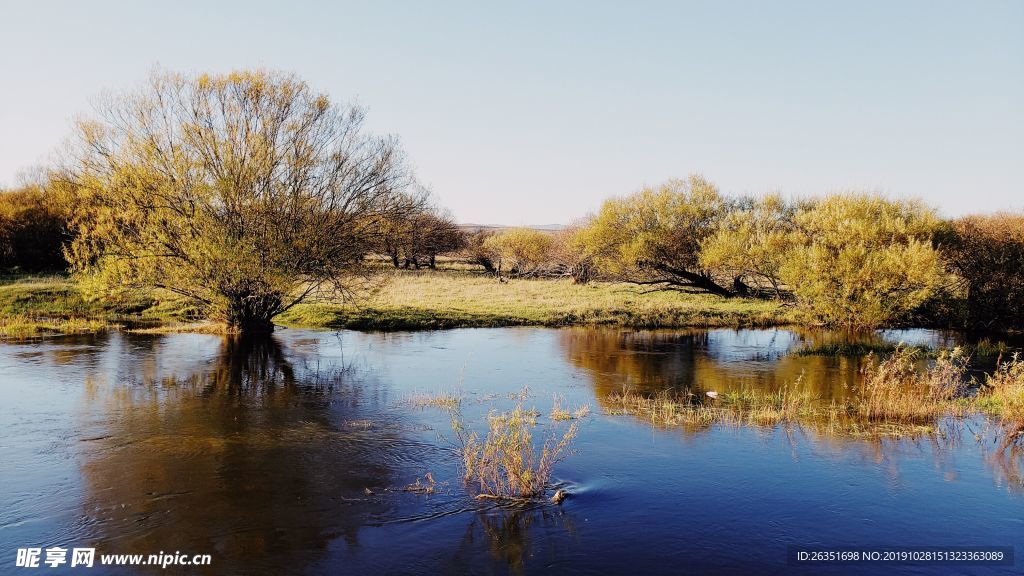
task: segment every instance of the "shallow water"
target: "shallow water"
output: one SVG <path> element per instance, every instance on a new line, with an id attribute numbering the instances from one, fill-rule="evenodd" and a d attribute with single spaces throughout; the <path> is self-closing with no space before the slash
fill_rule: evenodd
<path id="1" fill-rule="evenodd" d="M 1020 459 L 965 437 L 880 440 L 835 437 L 809 430 L 754 428 L 659 429 L 632 417 L 601 414 L 606 396 L 617 391 L 776 389 L 800 378 L 821 398 L 842 396 L 856 377 L 860 359 L 793 355 L 793 349 L 843 336 L 781 329 L 657 331 L 512 328 L 388 334 L 283 330 L 270 341 L 239 341 L 198 334 L 140 335 L 121 333 L 0 345 L 0 572 L 12 571 L 17 547 L 94 546 L 99 554 L 211 553 L 210 574 L 354 573 L 556 573 L 848 574 L 1021 573 L 1022 557 L 1015 566 L 789 566 L 787 546 L 1016 546 L 1024 536 L 1024 487 Z M 457 391 L 465 396 L 463 417 L 478 427 L 487 411 L 511 406 L 508 396 L 526 387 L 542 413 L 557 393 L 569 407 L 589 404 L 594 410 L 582 423 L 575 454 L 557 466 L 554 479 L 573 495 L 562 504 L 508 509 L 474 500 L 460 480 L 448 414 L 439 408 L 413 406 L 418 394 Z M 954 344 L 960 336 L 927 331 L 881 332 L 876 338 L 939 345 Z M 401 490 L 428 472 L 441 485 L 429 496 Z M 102 573 L 133 573 L 132 569 L 104 567 Z M 990 368 L 992 359 L 979 359 L 978 370 Z"/>

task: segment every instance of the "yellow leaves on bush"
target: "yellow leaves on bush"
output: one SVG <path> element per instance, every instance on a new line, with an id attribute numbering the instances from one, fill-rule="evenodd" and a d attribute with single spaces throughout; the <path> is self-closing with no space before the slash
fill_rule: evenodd
<path id="1" fill-rule="evenodd" d="M 499 262 L 499 268 L 518 275 L 528 275 L 536 272 L 548 261 L 550 252 L 554 244 L 554 238 L 551 234 L 527 228 L 512 228 L 487 237 L 483 243 L 484 249 L 493 254 L 493 258 Z"/>
<path id="2" fill-rule="evenodd" d="M 648 277 L 653 266 L 663 265 L 674 268 L 689 269 L 699 267 L 700 241 L 712 232 L 716 222 L 726 210 L 725 201 L 714 185 L 696 174 L 684 180 L 672 179 L 656 187 L 646 187 L 633 195 L 607 200 L 589 225 L 580 232 L 581 242 L 586 246 L 599 267 L 610 272 L 638 278 Z"/>
<path id="3" fill-rule="evenodd" d="M 931 244 L 939 221 L 933 211 L 918 202 L 890 200 L 880 196 L 850 194 L 829 197 L 796 214 L 797 239 L 780 268 L 781 279 L 791 288 L 797 302 L 811 318 L 824 323 L 857 329 L 879 326 L 904 316 L 927 299 L 942 279 L 943 269 L 939 253 Z"/>

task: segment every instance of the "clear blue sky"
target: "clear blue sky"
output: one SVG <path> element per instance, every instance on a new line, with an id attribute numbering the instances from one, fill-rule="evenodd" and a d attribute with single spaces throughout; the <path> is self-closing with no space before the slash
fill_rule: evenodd
<path id="1" fill-rule="evenodd" d="M 141 82 L 154 65 L 185 71 L 225 71 L 233 68 L 264 67 L 293 71 L 337 100 L 357 100 L 369 107 L 371 129 L 400 135 L 420 174 L 461 221 L 514 224 L 566 222 L 598 207 L 602 199 L 671 177 L 700 171 L 727 192 L 759 194 L 773 189 L 800 196 L 849 189 L 882 190 L 894 196 L 919 196 L 949 214 L 1024 207 L 1024 0 L 947 1 L 921 0 L 626 2 L 568 1 L 516 2 L 210 2 L 0 0 L 0 183 L 14 184 L 19 170 L 45 160 L 68 132 L 70 123 L 103 89 L 122 89 Z"/>

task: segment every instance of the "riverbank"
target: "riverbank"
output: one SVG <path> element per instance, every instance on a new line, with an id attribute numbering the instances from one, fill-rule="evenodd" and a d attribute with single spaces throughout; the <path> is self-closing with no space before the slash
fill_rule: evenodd
<path id="1" fill-rule="evenodd" d="M 777 302 L 658 290 L 632 284 L 601 282 L 579 285 L 567 279 L 514 279 L 498 283 L 492 276 L 462 271 L 407 271 L 381 272 L 375 279 L 375 289 L 361 294 L 351 301 L 301 304 L 276 319 L 282 326 L 379 330 L 408 330 L 474 327 L 605 325 L 644 328 L 715 327 L 758 327 L 791 324 L 796 320 L 791 309 Z M 155 291 L 118 302 L 87 299 L 72 279 L 58 275 L 9 277 L 0 281 L 0 337 L 30 337 L 52 332 L 65 333 L 95 332 L 122 326 L 143 326 L 147 329 L 171 330 L 197 320 L 196 312 L 176 295 Z"/>

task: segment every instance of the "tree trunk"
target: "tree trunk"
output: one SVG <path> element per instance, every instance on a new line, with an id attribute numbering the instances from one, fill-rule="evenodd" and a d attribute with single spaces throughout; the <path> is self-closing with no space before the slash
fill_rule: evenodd
<path id="1" fill-rule="evenodd" d="M 260 294 L 244 290 L 239 292 L 228 294 L 229 304 L 225 319 L 231 332 L 246 334 L 268 334 L 274 331 L 274 325 L 271 319 L 279 312 L 281 305 L 281 297 L 275 294 Z"/>
<path id="2" fill-rule="evenodd" d="M 639 266 L 643 267 L 647 264 L 650 268 L 679 278 L 674 283 L 680 286 L 687 286 L 697 288 L 729 299 L 737 294 L 715 282 L 713 278 L 708 273 L 702 272 L 692 272 L 688 270 L 680 269 L 661 264 L 652 264 L 641 262 Z M 673 283 L 670 279 L 669 283 Z"/>
<path id="3" fill-rule="evenodd" d="M 495 273 L 496 271 L 495 265 L 491 259 L 484 257 L 477 257 L 477 263 L 484 267 L 485 271 L 489 273 Z"/>

